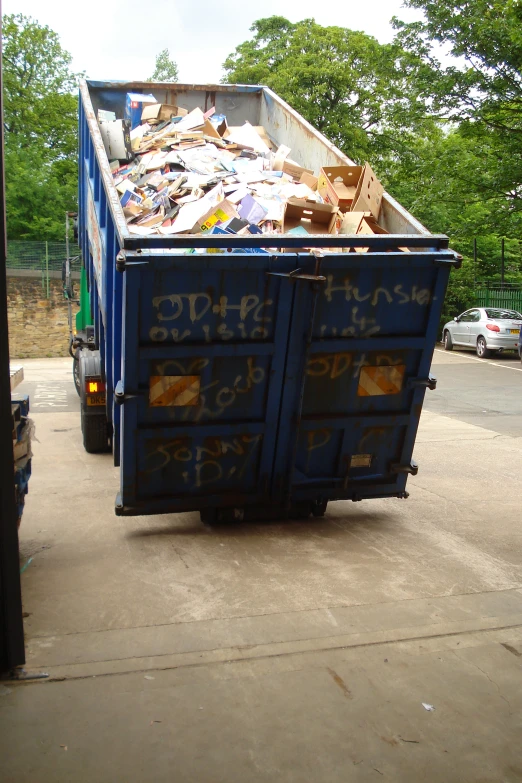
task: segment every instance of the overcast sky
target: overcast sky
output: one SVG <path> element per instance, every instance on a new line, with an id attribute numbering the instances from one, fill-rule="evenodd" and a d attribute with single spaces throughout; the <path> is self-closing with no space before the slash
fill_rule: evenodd
<path id="1" fill-rule="evenodd" d="M 172 57 L 178 64 L 181 82 L 205 83 L 218 82 L 222 75 L 222 63 L 235 47 L 250 37 L 249 29 L 254 20 L 279 14 L 293 21 L 313 17 L 319 24 L 343 26 L 373 35 L 381 42 L 390 41 L 393 36 L 390 20 L 394 14 L 407 21 L 419 16 L 402 8 L 402 0 L 372 0 L 368 2 L 341 0 L 320 3 L 315 0 L 288 0 L 284 3 L 273 0 L 247 3 L 230 0 L 196 0 L 181 2 L 174 0 L 92 0 L 75 3 L 57 0 L 2 0 L 3 13 L 22 13 L 58 32 L 63 47 L 73 55 L 73 70 L 86 72 L 89 78 L 138 80 L 150 77 L 154 69 L 156 54 L 165 48 L 169 48 Z"/>

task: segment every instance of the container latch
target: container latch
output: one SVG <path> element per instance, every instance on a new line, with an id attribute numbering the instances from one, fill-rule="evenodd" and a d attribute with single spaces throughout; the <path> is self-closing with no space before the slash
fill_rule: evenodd
<path id="1" fill-rule="evenodd" d="M 408 465 L 402 465 L 398 463 L 393 463 L 390 467 L 391 472 L 396 474 L 403 473 L 413 475 L 417 475 L 418 471 L 418 467 L 417 463 L 412 459 Z"/>
<path id="2" fill-rule="evenodd" d="M 425 378 L 409 378 L 407 384 L 408 388 L 416 388 L 423 387 L 427 388 L 431 390 L 435 390 L 437 383 L 437 379 L 430 374 Z"/>

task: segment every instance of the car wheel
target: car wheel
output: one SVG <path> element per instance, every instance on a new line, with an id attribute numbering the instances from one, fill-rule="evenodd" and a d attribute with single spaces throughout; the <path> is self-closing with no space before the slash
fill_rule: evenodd
<path id="1" fill-rule="evenodd" d="M 445 330 L 443 339 L 444 345 L 444 350 L 449 351 L 453 350 L 453 344 L 452 340 L 451 335 L 449 332 L 449 330 Z"/>
<path id="2" fill-rule="evenodd" d="M 476 347 L 476 352 L 478 357 L 483 359 L 490 358 L 493 352 L 487 348 L 486 342 L 483 336 L 479 336 L 477 340 Z"/>

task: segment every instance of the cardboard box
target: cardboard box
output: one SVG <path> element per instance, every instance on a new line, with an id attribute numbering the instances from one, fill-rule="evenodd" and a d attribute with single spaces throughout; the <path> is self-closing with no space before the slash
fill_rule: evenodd
<path id="1" fill-rule="evenodd" d="M 313 170 L 306 169 L 290 159 L 286 158 L 283 164 L 282 171 L 295 179 L 299 181 L 303 174 L 308 174 L 313 175 Z"/>
<path id="2" fill-rule="evenodd" d="M 131 130 L 141 124 L 141 116 L 143 109 L 143 104 L 156 104 L 157 100 L 152 94 L 144 95 L 140 93 L 127 93 L 126 96 L 125 110 L 124 115 L 125 119 L 130 121 L 131 125 Z"/>
<path id="3" fill-rule="evenodd" d="M 369 211 L 376 220 L 378 219 L 380 212 L 384 190 L 382 185 L 376 176 L 368 163 L 365 163 L 361 178 L 360 178 L 352 206 L 353 211 Z"/>
<path id="4" fill-rule="evenodd" d="M 316 191 L 318 183 L 318 178 L 308 172 L 304 172 L 301 176 L 299 180 L 301 184 L 306 184 L 312 191 Z"/>
<path id="5" fill-rule="evenodd" d="M 291 230 L 297 228 L 305 230 L 307 234 L 330 234 L 335 233 L 336 219 L 338 212 L 338 208 L 332 205 L 322 204 L 313 201 L 291 198 L 287 201 L 284 215 L 282 229 L 282 233 L 287 233 Z"/>
<path id="6" fill-rule="evenodd" d="M 141 118 L 142 123 L 152 120 L 160 122 L 168 120 L 173 116 L 185 116 L 189 113 L 187 110 L 174 105 L 155 103 L 153 104 L 148 104 L 143 107 Z"/>
<path id="7" fill-rule="evenodd" d="M 339 233 L 343 235 L 347 235 L 351 236 L 358 235 L 388 234 L 389 232 L 380 226 L 370 212 L 351 211 L 344 214 Z M 368 252 L 369 247 L 355 247 L 354 250 L 359 253 Z"/>
<path id="8" fill-rule="evenodd" d="M 353 203 L 356 196 L 359 183 L 363 173 L 363 166 L 332 166 L 321 168 L 318 180 L 317 189 L 319 193 L 326 202 L 333 205 L 338 206 L 341 211 L 345 212 L 351 209 Z"/>

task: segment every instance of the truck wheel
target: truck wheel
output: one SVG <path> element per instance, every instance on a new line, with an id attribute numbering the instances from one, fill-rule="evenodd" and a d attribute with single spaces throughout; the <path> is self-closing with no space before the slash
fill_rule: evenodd
<path id="1" fill-rule="evenodd" d="M 453 350 L 453 344 L 452 340 L 451 335 L 448 330 L 445 330 L 444 335 L 444 348 L 447 352 Z"/>
<path id="2" fill-rule="evenodd" d="M 106 453 L 109 449 L 109 441 L 107 429 L 107 420 L 105 415 L 86 416 L 82 410 L 81 418 L 81 422 L 83 438 L 83 444 L 87 453 Z"/>
<path id="3" fill-rule="evenodd" d="M 483 336 L 479 336 L 477 339 L 476 348 L 477 357 L 486 359 L 491 357 L 492 351 L 487 348 L 486 342 Z"/>
<path id="4" fill-rule="evenodd" d="M 81 395 L 81 384 L 80 377 L 79 360 L 77 356 L 73 360 L 73 378 L 76 391 L 79 396 Z"/>
<path id="5" fill-rule="evenodd" d="M 311 511 L 313 516 L 319 518 L 324 517 L 328 503 L 328 501 L 324 500 L 320 500 L 316 501 L 312 501 L 311 506 Z"/>
<path id="6" fill-rule="evenodd" d="M 200 519 L 203 524 L 210 525 L 216 524 L 218 520 L 218 514 L 216 508 L 206 508 L 200 510 Z"/>

